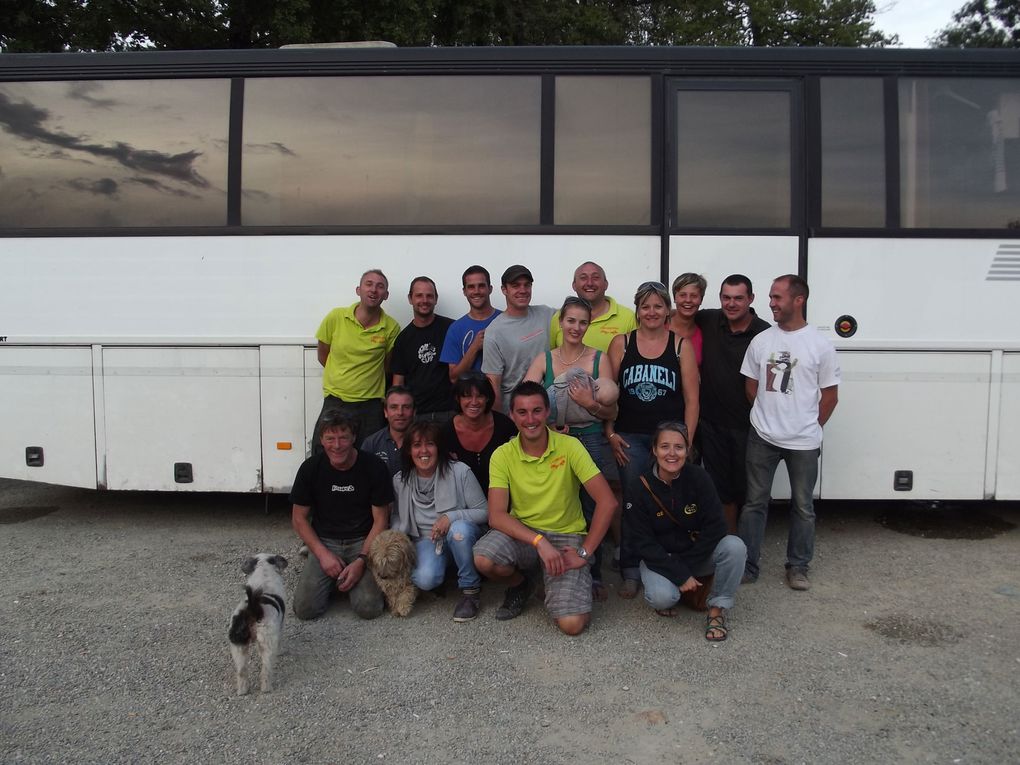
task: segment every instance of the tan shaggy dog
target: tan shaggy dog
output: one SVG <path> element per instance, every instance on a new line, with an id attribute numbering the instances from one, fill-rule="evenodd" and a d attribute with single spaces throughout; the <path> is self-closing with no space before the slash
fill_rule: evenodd
<path id="1" fill-rule="evenodd" d="M 370 548 L 368 559 L 368 565 L 385 598 L 391 612 L 394 616 L 403 617 L 409 614 L 417 596 L 417 589 L 410 578 L 416 562 L 416 551 L 408 536 L 396 530 L 385 530 L 374 539 Z"/>

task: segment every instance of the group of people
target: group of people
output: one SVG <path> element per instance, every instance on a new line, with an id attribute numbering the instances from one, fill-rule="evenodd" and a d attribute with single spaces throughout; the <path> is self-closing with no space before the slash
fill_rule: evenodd
<path id="1" fill-rule="evenodd" d="M 437 285 L 425 275 L 411 280 L 408 296 L 414 318 L 403 330 L 382 310 L 389 282 L 378 269 L 365 272 L 356 290 L 358 303 L 329 312 L 316 334 L 325 396 L 313 439 L 314 454 L 301 465 L 292 487 L 293 526 L 310 551 L 295 593 L 294 611 L 303 620 L 323 614 L 334 591 L 349 592 L 354 612 L 368 619 L 383 612 L 383 598 L 365 564 L 373 538 L 388 526 L 409 535 L 417 550 L 413 583 L 423 591 L 442 587 L 448 569 L 455 568 L 460 594 L 452 618 L 461 623 L 479 615 L 482 578 L 505 584 L 504 604 L 493 615 L 500 620 L 518 617 L 542 581 L 547 611 L 562 632 L 576 636 L 588 625 L 594 599 L 605 600 L 603 541 L 611 532 L 618 542 L 612 562 L 623 580 L 617 594 L 631 599 L 641 591 L 656 613 L 672 617 L 680 600 L 707 610 L 706 639 L 727 639 L 727 615 L 739 586 L 756 581 L 773 479 L 780 460 L 786 462 L 792 493 L 785 582 L 794 590 L 806 590 L 814 543 L 813 498 L 822 429 L 836 405 L 840 371 L 833 345 L 805 320 L 808 284 L 795 274 L 777 277 L 768 296 L 774 327 L 754 314 L 752 282 L 742 274 L 729 275 L 720 286 L 720 309 L 702 309 L 707 283 L 698 274 L 681 274 L 671 288 L 652 280 L 637 287 L 633 311 L 606 294 L 609 280 L 600 265 L 587 261 L 574 271 L 573 292 L 558 310 L 531 303 L 534 278 L 527 266 L 511 265 L 500 278 L 506 310 L 493 307 L 490 275 L 481 265 L 468 268 L 461 279 L 469 311 L 456 321 L 436 314 Z"/>

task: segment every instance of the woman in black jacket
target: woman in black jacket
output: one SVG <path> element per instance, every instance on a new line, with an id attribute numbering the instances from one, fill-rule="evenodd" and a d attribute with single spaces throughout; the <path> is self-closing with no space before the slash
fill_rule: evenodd
<path id="1" fill-rule="evenodd" d="M 655 431 L 652 440 L 653 466 L 636 480 L 628 492 L 634 504 L 624 516 L 641 561 L 640 572 L 646 600 L 660 615 L 673 616 L 682 593 L 694 591 L 702 585 L 696 577 L 715 574 L 708 602 L 709 607 L 705 635 L 709 641 L 721 641 L 727 638 L 725 611 L 731 607 L 744 570 L 746 547 L 739 537 L 727 534 L 727 524 L 713 483 L 703 468 L 686 462 L 689 447 L 685 425 L 679 422 L 661 422 Z"/>

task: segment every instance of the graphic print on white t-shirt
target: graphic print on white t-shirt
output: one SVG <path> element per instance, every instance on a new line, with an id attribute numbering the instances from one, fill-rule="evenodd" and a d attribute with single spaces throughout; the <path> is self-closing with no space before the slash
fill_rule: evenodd
<path id="1" fill-rule="evenodd" d="M 792 372 L 797 363 L 797 359 L 791 359 L 790 351 L 781 351 L 770 354 L 766 367 L 766 391 L 792 395 L 794 391 Z"/>

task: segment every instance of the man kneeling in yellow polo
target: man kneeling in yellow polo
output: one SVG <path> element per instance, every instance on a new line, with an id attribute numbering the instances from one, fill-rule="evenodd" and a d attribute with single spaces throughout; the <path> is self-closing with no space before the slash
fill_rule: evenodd
<path id="1" fill-rule="evenodd" d="M 562 632 L 571 636 L 581 633 L 589 623 L 592 601 L 592 583 L 589 565 L 608 528 L 618 504 L 607 482 L 578 439 L 548 429 L 549 400 L 543 386 L 535 382 L 523 382 L 511 392 L 511 416 L 520 433 L 492 454 L 488 498 L 490 531 L 474 545 L 475 568 L 487 578 L 509 584 L 503 604 L 494 616 L 501 621 L 518 617 L 535 589 L 534 569 L 541 564 L 544 576 L 546 608 Z M 578 495 L 581 485 L 597 503 L 590 530 L 585 523 Z"/>

